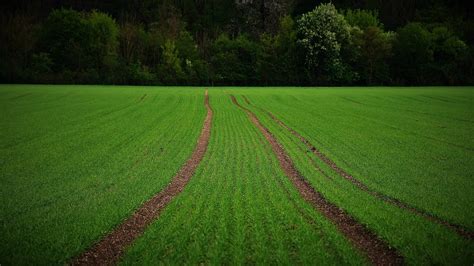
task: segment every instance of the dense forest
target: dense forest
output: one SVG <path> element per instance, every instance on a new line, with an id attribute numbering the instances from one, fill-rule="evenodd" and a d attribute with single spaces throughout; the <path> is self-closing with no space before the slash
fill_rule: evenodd
<path id="1" fill-rule="evenodd" d="M 474 85 L 474 7 L 469 1 L 427 0 L 342 0 L 336 1 L 284 0 L 131 0 L 30 0 L 0 3 L 0 83 L 124 84 L 177 85 L 276 85 L 281 86 L 344 85 Z"/>

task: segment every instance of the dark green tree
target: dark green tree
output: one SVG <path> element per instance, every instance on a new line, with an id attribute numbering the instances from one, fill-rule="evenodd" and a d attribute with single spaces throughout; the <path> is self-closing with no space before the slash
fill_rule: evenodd
<path id="1" fill-rule="evenodd" d="M 191 35 L 188 31 L 182 31 L 179 36 L 176 42 L 176 47 L 179 53 L 180 58 L 182 63 L 182 67 L 184 74 L 184 82 L 191 85 L 200 84 L 209 84 L 209 71 L 208 64 L 202 59 L 200 54 L 198 50 L 198 46 Z"/>
<path id="2" fill-rule="evenodd" d="M 430 78 L 431 66 L 433 62 L 433 39 L 431 34 L 421 23 L 409 23 L 398 31 L 398 35 L 394 45 L 394 54 L 393 68 L 395 77 L 401 82 L 405 84 L 414 84 L 418 85 L 430 83 Z"/>
<path id="3" fill-rule="evenodd" d="M 257 44 L 249 39 L 246 35 L 240 35 L 234 39 L 230 39 L 227 35 L 223 34 L 217 38 L 213 46 L 213 55 L 211 59 L 212 68 L 214 73 L 213 78 L 217 84 L 246 85 L 256 84 L 258 79 L 255 66 L 259 49 Z"/>
<path id="4" fill-rule="evenodd" d="M 433 47 L 433 68 L 435 73 L 432 76 L 437 84 L 449 84 L 451 85 L 462 84 L 462 80 L 466 79 L 469 61 L 469 48 L 464 42 L 445 26 L 440 26 L 432 29 Z"/>
<path id="5" fill-rule="evenodd" d="M 113 78 L 113 71 L 117 65 L 117 52 L 119 41 L 118 39 L 119 35 L 119 28 L 114 19 L 108 15 L 97 11 L 94 11 L 86 18 L 91 30 L 90 36 L 90 40 L 88 44 L 90 50 L 86 51 L 90 55 L 92 60 L 89 62 L 90 66 L 96 69 L 100 76 L 100 78 L 105 80 Z"/>
<path id="6" fill-rule="evenodd" d="M 278 32 L 275 36 L 268 34 L 263 34 L 260 39 L 260 44 L 261 48 L 257 62 L 257 69 L 260 81 L 266 85 L 287 85 L 298 84 L 301 80 L 301 71 L 303 70 L 296 43 L 297 39 L 297 35 L 294 20 L 289 16 L 287 16 L 282 18 Z"/>
<path id="7" fill-rule="evenodd" d="M 91 26 L 80 12 L 69 9 L 61 9 L 52 11 L 46 20 L 42 28 L 40 39 L 40 50 L 44 52 L 48 53 L 53 63 L 53 70 L 59 72 L 66 70 L 67 71 L 76 72 L 81 71 L 88 67 L 93 58 L 91 54 L 89 54 L 93 31 Z"/>
<path id="8" fill-rule="evenodd" d="M 395 34 L 390 32 L 385 32 L 382 25 L 379 20 L 376 12 L 367 10 L 349 10 L 345 12 L 346 20 L 352 25 L 351 34 L 352 36 L 351 49 L 354 53 L 354 61 L 350 63 L 358 73 L 361 81 L 365 84 L 371 85 L 378 84 L 386 84 L 390 81 L 389 60 L 392 54 L 392 46 L 395 38 Z"/>

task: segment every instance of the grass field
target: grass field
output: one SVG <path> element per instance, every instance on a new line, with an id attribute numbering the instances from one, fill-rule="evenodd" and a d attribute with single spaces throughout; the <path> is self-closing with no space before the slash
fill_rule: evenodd
<path id="1" fill-rule="evenodd" d="M 122 264 L 224 264 L 315 264 L 368 264 L 365 255 L 328 219 L 304 200 L 285 174 L 269 144 L 243 111 L 231 102 L 230 95 L 235 95 L 239 104 L 252 111 L 288 153 L 297 169 L 313 188 L 379 237 L 402 256 L 407 264 L 443 264 L 470 265 L 474 260 L 474 240 L 453 230 L 453 225 L 471 234 L 474 230 L 474 90 L 470 88 L 325 88 L 312 89 L 290 88 L 210 88 L 208 97 L 214 113 L 208 148 L 194 175 L 184 189 L 126 250 L 121 259 Z M 85 251 L 129 216 L 145 201 L 164 189 L 192 153 L 201 130 L 206 113 L 203 88 L 167 88 L 145 87 L 0 85 L 0 178 L 1 182 L 0 233 L 0 264 L 64 264 Z M 362 189 L 336 171 L 308 148 L 295 132 L 368 189 Z M 415 212 L 388 202 L 385 197 L 414 208 Z"/>

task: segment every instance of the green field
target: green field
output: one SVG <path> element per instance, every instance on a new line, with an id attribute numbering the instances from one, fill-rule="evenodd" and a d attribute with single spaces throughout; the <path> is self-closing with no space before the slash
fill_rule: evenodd
<path id="1" fill-rule="evenodd" d="M 231 102 L 230 95 L 235 95 L 239 104 L 251 110 L 281 144 L 305 179 L 329 201 L 337 205 L 399 252 L 407 264 L 432 264 L 471 265 L 474 260 L 474 239 L 459 235 L 451 228 L 384 201 L 359 188 L 332 169 L 309 150 L 302 141 L 270 116 L 269 112 L 307 140 L 339 166 L 371 190 L 395 199 L 468 232 L 474 232 L 474 89 L 469 88 L 233 88 L 209 88 L 209 99 L 214 113 L 210 141 L 204 158 L 184 190 L 167 206 L 161 214 L 126 251 L 121 260 L 123 264 L 365 264 L 369 263 L 362 252 L 356 248 L 335 225 L 303 199 L 283 171 L 269 144 L 243 111 Z M 192 153 L 207 111 L 203 103 L 205 88 L 174 88 L 152 87 L 0 85 L 0 196 L 1 200 L 0 215 L 0 264 L 64 264 L 85 251 L 129 216 L 145 201 L 164 189 Z"/>

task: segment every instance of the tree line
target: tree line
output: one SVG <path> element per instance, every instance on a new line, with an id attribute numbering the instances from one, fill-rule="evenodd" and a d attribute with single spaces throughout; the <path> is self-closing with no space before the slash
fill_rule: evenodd
<path id="1" fill-rule="evenodd" d="M 409 1 L 336 1 L 316 4 L 312 1 L 280 0 L 208 0 L 80 1 L 65 1 L 60 4 L 42 0 L 4 6 L 0 21 L 0 82 L 9 83 L 115 84 L 168 85 L 275 85 L 279 86 L 344 85 L 463 85 L 474 84 L 474 22 L 469 16 L 470 6 L 463 6 L 463 1 L 425 1 L 425 6 Z"/>

